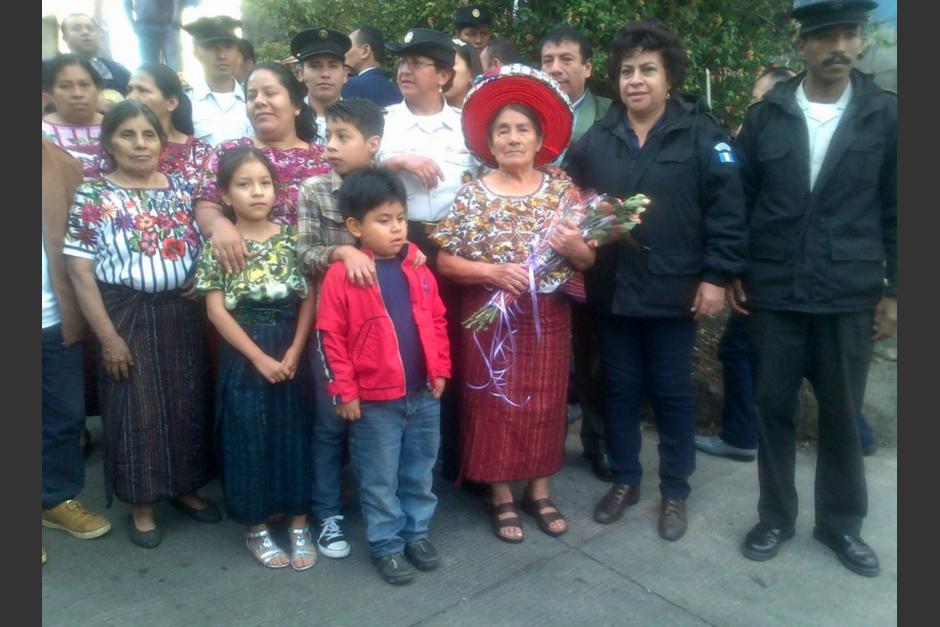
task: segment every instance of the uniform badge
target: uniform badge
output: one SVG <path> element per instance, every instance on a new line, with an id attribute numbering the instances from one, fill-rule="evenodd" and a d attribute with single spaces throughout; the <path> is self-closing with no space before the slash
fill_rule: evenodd
<path id="1" fill-rule="evenodd" d="M 329 32 L 325 29 L 321 29 L 319 32 L 319 36 L 321 40 L 326 40 L 329 36 Z"/>
<path id="2" fill-rule="evenodd" d="M 726 142 L 720 142 L 713 147 L 718 154 L 718 160 L 722 163 L 734 163 L 735 161 L 731 148 Z"/>
<path id="3" fill-rule="evenodd" d="M 404 39 L 404 43 L 408 43 L 412 40 L 414 35 L 412 31 L 410 31 L 405 35 Z"/>
<path id="4" fill-rule="evenodd" d="M 474 18 L 479 18 L 481 14 L 479 9 L 475 8 L 471 11 L 471 13 Z"/>

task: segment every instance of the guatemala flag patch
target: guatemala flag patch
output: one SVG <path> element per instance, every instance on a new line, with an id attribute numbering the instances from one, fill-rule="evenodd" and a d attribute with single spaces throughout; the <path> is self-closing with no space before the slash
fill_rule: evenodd
<path id="1" fill-rule="evenodd" d="M 714 148 L 718 155 L 719 162 L 724 163 L 734 163 L 735 161 L 731 148 L 727 143 L 722 142 L 715 145 Z"/>

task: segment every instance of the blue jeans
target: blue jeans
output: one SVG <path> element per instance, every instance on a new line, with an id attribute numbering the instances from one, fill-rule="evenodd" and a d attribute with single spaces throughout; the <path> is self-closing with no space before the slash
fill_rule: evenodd
<path id="1" fill-rule="evenodd" d="M 427 537 L 429 524 L 438 500 L 433 491 L 432 471 L 437 457 L 440 441 L 440 402 L 426 390 L 410 392 L 405 398 L 392 401 L 374 402 L 360 402 L 362 418 L 350 424 L 350 449 L 353 468 L 360 484 L 360 499 L 369 547 L 373 558 L 401 552 L 405 545 Z"/>
<path id="2" fill-rule="evenodd" d="M 597 315 L 598 342 L 604 382 L 604 417 L 605 441 L 615 483 L 638 486 L 643 474 L 639 459 L 642 440 L 639 428 L 645 397 L 649 399 L 655 417 L 658 435 L 660 490 L 663 496 L 675 499 L 686 499 L 690 491 L 688 480 L 695 468 L 695 414 L 692 389 L 692 352 L 697 324 L 690 318 L 646 318 Z"/>
<path id="3" fill-rule="evenodd" d="M 80 445 L 80 438 L 85 425 L 84 371 L 83 342 L 77 342 L 65 348 L 62 343 L 61 324 L 42 329 L 42 506 L 46 510 L 75 497 L 83 487 L 85 466 L 84 457 Z"/>
<path id="4" fill-rule="evenodd" d="M 731 446 L 747 449 L 756 449 L 758 444 L 757 417 L 755 406 L 750 354 L 750 342 L 747 335 L 748 316 L 732 313 L 727 320 L 726 326 L 718 345 L 718 357 L 722 364 L 724 395 L 722 410 L 720 438 Z M 864 415 L 860 412 L 858 418 L 859 440 L 864 449 L 876 444 L 875 436 Z"/>
<path id="5" fill-rule="evenodd" d="M 312 506 L 314 514 L 320 521 L 326 518 L 340 514 L 341 498 L 341 487 L 340 478 L 344 438 L 347 433 L 348 423 L 338 415 L 326 387 L 326 374 L 320 354 L 317 349 L 317 340 L 315 335 L 308 346 L 308 351 L 312 365 L 315 388 L 315 404 L 312 442 L 313 472 Z"/>
<path id="6" fill-rule="evenodd" d="M 162 25 L 142 24 L 135 24 L 134 29 L 137 34 L 141 59 L 142 63 L 162 63 L 170 67 L 177 72 L 182 71 L 181 41 L 179 28 L 169 24 Z M 161 52 L 163 57 L 161 61 Z"/>

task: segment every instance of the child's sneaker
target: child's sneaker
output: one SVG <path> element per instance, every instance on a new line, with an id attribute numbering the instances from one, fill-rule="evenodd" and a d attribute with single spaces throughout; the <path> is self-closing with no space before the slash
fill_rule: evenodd
<path id="1" fill-rule="evenodd" d="M 351 548 L 343 533 L 339 522 L 343 520 L 343 516 L 335 515 L 324 519 L 321 523 L 321 531 L 317 542 L 320 552 L 327 557 L 336 559 L 346 557 L 350 554 Z"/>

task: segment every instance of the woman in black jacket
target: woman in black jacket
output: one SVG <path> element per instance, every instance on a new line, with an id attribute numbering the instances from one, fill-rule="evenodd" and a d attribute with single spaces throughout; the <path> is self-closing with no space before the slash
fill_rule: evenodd
<path id="1" fill-rule="evenodd" d="M 595 315 L 604 380 L 605 439 L 614 475 L 614 486 L 595 509 L 595 520 L 606 524 L 621 518 L 625 507 L 637 502 L 641 477 L 639 425 L 644 395 L 651 401 L 659 434 L 661 504 L 658 531 L 665 540 L 677 540 L 686 530 L 686 501 L 695 461 L 691 359 L 697 319 L 719 313 L 723 307 L 725 286 L 744 269 L 745 231 L 743 196 L 739 174 L 726 132 L 711 115 L 700 108 L 678 102 L 678 91 L 688 72 L 688 58 L 680 39 L 660 22 L 653 20 L 627 24 L 614 35 L 607 72 L 617 79 L 620 98 L 574 147 L 568 172 L 579 186 L 623 198 L 642 192 L 652 200 L 642 222 L 632 233 L 638 246 L 620 242 L 600 248 L 594 268 L 586 274 L 588 304 Z"/>

